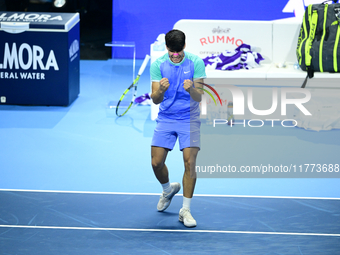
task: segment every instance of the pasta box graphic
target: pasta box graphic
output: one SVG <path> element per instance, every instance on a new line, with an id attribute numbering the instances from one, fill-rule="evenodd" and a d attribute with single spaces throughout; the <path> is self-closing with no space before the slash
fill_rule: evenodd
<path id="1" fill-rule="evenodd" d="M 79 95 L 79 62 L 80 58 L 79 43 L 79 13 L 40 13 L 0 12 L 0 104 L 36 105 L 45 105 L 66 106 L 72 103 Z"/>

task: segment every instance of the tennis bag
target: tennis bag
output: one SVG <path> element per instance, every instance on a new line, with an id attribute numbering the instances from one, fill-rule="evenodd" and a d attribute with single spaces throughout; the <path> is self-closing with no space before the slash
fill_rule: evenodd
<path id="1" fill-rule="evenodd" d="M 301 69 L 308 72 L 301 88 L 305 87 L 308 79 L 313 77 L 315 72 L 340 72 L 340 46 L 339 42 L 340 34 L 340 4 L 333 0 L 334 4 L 328 4 L 326 3 L 309 5 L 305 12 L 296 49 L 297 57 Z"/>

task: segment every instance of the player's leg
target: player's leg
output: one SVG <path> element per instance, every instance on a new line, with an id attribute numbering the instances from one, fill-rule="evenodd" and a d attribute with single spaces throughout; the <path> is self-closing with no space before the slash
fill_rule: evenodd
<path id="1" fill-rule="evenodd" d="M 165 148 L 152 146 L 151 149 L 152 167 L 155 175 L 158 181 L 162 184 L 169 182 L 168 174 L 168 170 L 166 164 L 165 166 L 165 161 L 169 150 Z"/>
<path id="2" fill-rule="evenodd" d="M 184 190 L 183 193 L 184 197 L 188 198 L 192 198 L 196 182 L 196 174 L 195 170 L 196 164 L 196 160 L 198 153 L 200 149 L 200 122 L 193 122 L 189 123 L 182 123 L 178 128 L 178 135 L 179 139 L 180 149 L 183 153 L 184 167 L 185 169 L 183 177 L 183 186 Z"/>
<path id="3" fill-rule="evenodd" d="M 152 167 L 156 177 L 161 184 L 163 184 L 169 181 L 168 176 L 168 170 L 165 164 L 165 162 L 168 152 L 172 150 L 177 140 L 177 136 L 171 132 L 171 128 L 168 123 L 158 122 L 154 132 L 151 144 L 151 153 Z"/>
<path id="4" fill-rule="evenodd" d="M 152 167 L 155 175 L 157 179 L 161 184 L 163 188 L 163 191 L 161 196 L 157 205 L 157 209 L 158 211 L 162 211 L 166 210 L 169 206 L 174 195 L 179 191 L 181 187 L 179 183 L 172 183 L 170 184 L 169 180 L 169 176 L 167 167 L 165 164 L 166 157 L 168 152 L 168 149 L 160 147 L 152 146 L 151 149 L 152 163 Z"/>
<path id="5" fill-rule="evenodd" d="M 192 198 L 193 196 L 195 186 L 196 182 L 196 172 L 195 172 L 197 153 L 198 155 L 199 148 L 195 147 L 191 148 L 184 148 L 183 151 L 183 155 L 184 165 L 185 169 L 183 177 L 183 196 L 187 198 Z"/>
<path id="6" fill-rule="evenodd" d="M 198 222 L 192 217 L 190 209 L 191 201 L 193 195 L 196 182 L 196 174 L 195 170 L 197 154 L 198 154 L 199 148 L 195 147 L 190 148 L 183 148 L 183 156 L 185 169 L 183 177 L 183 205 L 179 213 L 179 221 L 183 222 L 186 227 L 196 227 Z"/>
<path id="7" fill-rule="evenodd" d="M 152 167 L 157 180 L 162 184 L 163 192 L 158 203 L 157 208 L 158 211 L 163 211 L 167 209 L 170 204 L 171 200 L 175 194 L 179 191 L 181 187 L 179 183 L 169 183 L 169 175 L 167 165 L 166 167 L 165 162 L 168 152 L 168 151 L 172 150 L 176 142 L 177 138 L 177 134 L 171 131 L 172 129 L 171 123 L 158 122 L 154 132 L 151 147 Z"/>
<path id="8" fill-rule="evenodd" d="M 190 210 L 190 206 L 194 191 L 196 182 L 196 174 L 195 170 L 196 164 L 196 160 L 198 153 L 200 149 L 200 123 L 198 120 L 197 122 L 183 123 L 180 127 L 179 133 L 179 138 L 180 148 L 183 152 L 184 168 L 185 168 L 183 176 L 183 206 L 179 213 L 179 220 L 184 223 L 185 227 L 195 227 L 197 224 L 195 220 L 192 216 Z"/>

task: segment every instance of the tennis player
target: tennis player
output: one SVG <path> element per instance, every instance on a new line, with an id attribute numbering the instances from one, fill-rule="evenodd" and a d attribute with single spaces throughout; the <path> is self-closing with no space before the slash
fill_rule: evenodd
<path id="1" fill-rule="evenodd" d="M 152 165 L 155 176 L 161 184 L 163 188 L 163 192 L 158 202 L 157 209 L 161 212 L 167 209 L 174 195 L 179 192 L 181 187 L 180 183 L 170 183 L 169 178 L 168 169 L 165 163 L 168 152 L 172 150 L 178 138 L 180 150 L 183 152 L 184 168 L 184 173 L 182 181 L 183 187 L 183 206 L 179 212 L 179 221 L 183 222 L 186 227 L 195 227 L 197 224 L 190 211 L 190 206 L 193 195 L 196 182 L 195 168 L 197 155 L 200 148 L 200 112 L 199 105 L 203 91 L 197 87 L 202 88 L 203 79 L 206 77 L 204 61 L 196 55 L 184 51 L 185 47 L 185 35 L 182 31 L 176 30 L 170 30 L 165 37 L 166 45 L 168 53 L 159 58 L 152 64 L 150 69 L 152 84 L 152 91 L 151 98 L 155 104 L 160 104 L 156 127 L 154 131 L 151 147 Z"/>

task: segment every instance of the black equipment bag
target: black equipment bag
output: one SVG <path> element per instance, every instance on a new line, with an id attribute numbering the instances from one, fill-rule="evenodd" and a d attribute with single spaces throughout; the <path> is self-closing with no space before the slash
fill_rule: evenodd
<path id="1" fill-rule="evenodd" d="M 305 12 L 302 25 L 301 26 L 296 52 L 300 67 L 302 70 L 307 71 L 307 76 L 301 88 L 305 87 L 308 79 L 313 77 L 315 72 L 340 72 L 340 4 L 333 0 L 334 4 L 328 4 L 326 3 L 309 5 Z"/>

